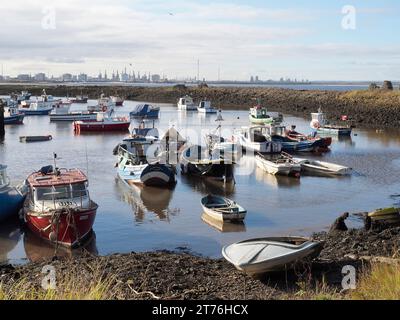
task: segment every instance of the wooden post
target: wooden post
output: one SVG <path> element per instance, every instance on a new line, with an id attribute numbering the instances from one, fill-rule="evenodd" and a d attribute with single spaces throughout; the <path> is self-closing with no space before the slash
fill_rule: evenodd
<path id="1" fill-rule="evenodd" d="M 5 136 L 5 132 L 4 117 L 4 105 L 2 101 L 0 99 L 0 137 L 4 137 Z"/>

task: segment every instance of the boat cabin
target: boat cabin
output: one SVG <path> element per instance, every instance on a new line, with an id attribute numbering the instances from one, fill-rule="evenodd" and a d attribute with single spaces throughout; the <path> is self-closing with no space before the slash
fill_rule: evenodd
<path id="1" fill-rule="evenodd" d="M 199 108 L 204 109 L 212 109 L 211 102 L 212 101 L 201 101 L 199 105 Z"/>
<path id="2" fill-rule="evenodd" d="M 255 118 L 260 119 L 267 119 L 271 117 L 267 114 L 267 109 L 259 105 L 256 106 L 250 109 L 250 115 Z"/>
<path id="3" fill-rule="evenodd" d="M 119 154 L 124 158 L 129 160 L 125 165 L 132 165 L 143 164 L 151 162 L 157 158 L 161 151 L 159 141 L 157 137 L 151 136 L 143 136 L 139 137 L 135 137 L 129 138 L 125 138 L 120 146 L 120 150 Z"/>
<path id="4" fill-rule="evenodd" d="M 179 103 L 181 105 L 192 105 L 194 104 L 193 100 L 190 96 L 186 96 L 182 98 L 180 98 Z"/>
<path id="5" fill-rule="evenodd" d="M 319 109 L 317 113 L 311 113 L 312 121 L 313 122 L 315 122 L 322 126 L 323 126 L 329 123 L 328 122 L 326 118 L 325 119 L 325 114 L 323 113 L 321 109 Z"/>
<path id="6" fill-rule="evenodd" d="M 241 129 L 241 133 L 246 140 L 248 141 L 260 143 L 266 142 L 270 140 L 270 135 L 269 128 L 264 126 L 254 126 L 250 127 L 244 127 Z"/>
<path id="7" fill-rule="evenodd" d="M 91 203 L 89 195 L 87 177 L 83 172 L 77 169 L 69 170 L 65 169 L 61 169 L 54 172 L 46 173 L 42 171 L 31 175 L 27 181 L 30 190 L 29 195 L 31 203 L 34 205 L 36 212 L 46 212 L 66 207 L 71 208 L 89 208 Z"/>
<path id="8" fill-rule="evenodd" d="M 14 106 L 6 106 L 8 107 L 4 107 L 4 117 L 7 118 L 11 117 L 18 116 L 20 113 L 18 109 L 18 107 Z"/>
<path id="9" fill-rule="evenodd" d="M 69 114 L 70 110 L 70 108 L 72 104 L 71 102 L 60 102 L 60 103 L 56 105 L 52 113 L 53 114 L 64 115 Z"/>

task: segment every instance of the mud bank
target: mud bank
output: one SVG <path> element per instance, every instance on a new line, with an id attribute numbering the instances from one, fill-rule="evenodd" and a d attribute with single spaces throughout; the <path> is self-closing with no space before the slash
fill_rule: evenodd
<path id="1" fill-rule="evenodd" d="M 93 99 L 98 98 L 102 92 L 108 95 L 119 95 L 129 100 L 144 101 L 159 103 L 176 103 L 180 96 L 190 95 L 197 101 L 201 99 L 211 99 L 214 106 L 224 109 L 236 109 L 245 110 L 254 105 L 258 98 L 271 111 L 275 111 L 303 117 L 309 119 L 311 112 L 316 112 L 320 106 L 326 112 L 330 120 L 334 122 L 340 119 L 342 115 L 347 115 L 353 120 L 355 125 L 362 127 L 387 128 L 399 127 L 400 121 L 400 91 L 381 90 L 340 92 L 336 91 L 317 91 L 268 88 L 244 88 L 232 87 L 228 88 L 216 87 L 201 88 L 197 87 L 187 87 L 178 85 L 174 87 L 139 87 L 117 86 L 49 86 L 45 88 L 48 93 L 57 96 L 74 96 L 83 92 Z M 22 86 L 18 85 L 10 86 L 0 86 L 0 94 L 6 94 L 27 90 L 38 96 L 44 87 L 40 86 Z"/>
<path id="2" fill-rule="evenodd" d="M 392 228 L 382 231 L 350 230 L 345 232 L 324 233 L 316 234 L 315 238 L 325 241 L 325 247 L 318 259 L 312 262 L 296 266 L 294 270 L 272 274 L 258 280 L 251 278 L 236 270 L 222 258 L 216 260 L 185 253 L 161 252 L 118 254 L 103 257 L 87 256 L 76 258 L 32 263 L 21 266 L 4 265 L 0 267 L 0 283 L 4 292 L 17 281 L 23 279 L 24 290 L 42 290 L 40 286 L 43 278 L 42 267 L 49 264 L 55 267 L 57 283 L 78 283 L 82 286 L 89 287 L 94 283 L 107 282 L 107 299 L 205 299 L 209 300 L 220 299 L 315 299 L 318 283 L 324 283 L 325 290 L 336 292 L 335 299 L 346 298 L 346 293 L 341 293 L 342 267 L 349 264 L 362 272 L 369 264 L 360 256 L 392 256 L 399 253 L 400 243 L 400 228 Z"/>

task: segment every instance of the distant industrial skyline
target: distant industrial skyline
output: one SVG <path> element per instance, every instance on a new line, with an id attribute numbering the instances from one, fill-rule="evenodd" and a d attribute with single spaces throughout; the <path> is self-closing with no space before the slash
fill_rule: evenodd
<path id="1" fill-rule="evenodd" d="M 2 17 L 0 56 L 4 74 L 15 76 L 23 73 L 32 74 L 43 72 L 49 75 L 59 75 L 65 73 L 77 74 L 84 73 L 94 75 L 109 65 L 115 70 L 147 70 L 154 74 L 166 74 L 170 78 L 204 78 L 211 81 L 220 79 L 246 81 L 252 76 L 267 79 L 279 80 L 282 76 L 293 79 L 358 81 L 398 79 L 400 72 L 400 47 L 392 33 L 399 28 L 400 3 L 395 0 L 374 1 L 370 0 L 353 0 L 349 3 L 338 1 L 282 0 L 278 2 L 270 0 L 200 0 L 173 0 L 166 2 L 155 0 L 84 0 L 55 1 L 47 0 L 15 0 L 0 2 L 0 9 L 5 13 Z"/>

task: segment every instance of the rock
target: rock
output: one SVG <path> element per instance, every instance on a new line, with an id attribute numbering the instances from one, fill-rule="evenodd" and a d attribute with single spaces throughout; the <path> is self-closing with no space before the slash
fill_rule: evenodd
<path id="1" fill-rule="evenodd" d="M 329 232 L 342 231 L 347 231 L 348 229 L 345 223 L 345 220 L 349 217 L 349 213 L 347 212 L 345 213 L 337 219 L 336 220 L 331 227 Z"/>
<path id="2" fill-rule="evenodd" d="M 384 81 L 382 88 L 384 90 L 393 90 L 393 85 L 391 81 L 386 81 L 388 80 Z"/>

